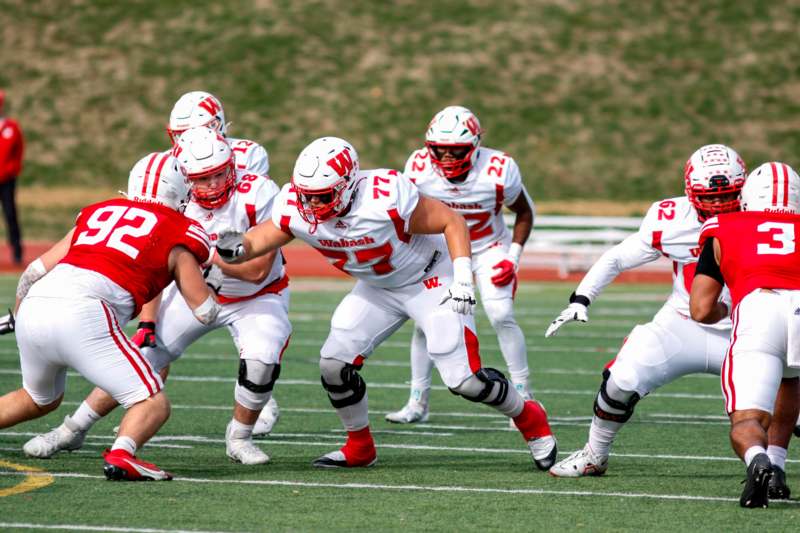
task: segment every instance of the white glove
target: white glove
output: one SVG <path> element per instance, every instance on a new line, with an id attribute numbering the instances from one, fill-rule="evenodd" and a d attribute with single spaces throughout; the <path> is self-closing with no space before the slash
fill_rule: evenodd
<path id="1" fill-rule="evenodd" d="M 223 283 L 224 274 L 218 265 L 212 264 L 204 269 L 203 275 L 206 283 L 215 294 L 218 294 Z"/>
<path id="2" fill-rule="evenodd" d="M 233 263 L 245 254 L 244 243 L 243 245 L 244 233 L 233 230 L 224 230 L 219 233 L 216 245 L 216 250 L 222 260 L 227 263 Z"/>
<path id="3" fill-rule="evenodd" d="M 560 313 L 551 323 L 545 333 L 545 337 L 547 338 L 555 335 L 559 328 L 566 323 L 573 321 L 588 322 L 588 307 L 580 303 L 575 302 L 569 304 L 569 306 Z"/>
<path id="4" fill-rule="evenodd" d="M 0 335 L 4 335 L 15 331 L 15 318 L 11 309 L 9 309 L 9 314 L 0 317 Z"/>
<path id="5" fill-rule="evenodd" d="M 454 275 L 454 281 L 440 301 L 440 306 L 449 300 L 451 308 L 455 312 L 466 315 L 473 313 L 473 308 L 476 304 L 472 280 L 471 258 L 467 257 L 458 257 L 453 261 Z"/>

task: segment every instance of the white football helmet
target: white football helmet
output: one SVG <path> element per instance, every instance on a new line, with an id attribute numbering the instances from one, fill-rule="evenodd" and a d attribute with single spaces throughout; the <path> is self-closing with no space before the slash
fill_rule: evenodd
<path id="1" fill-rule="evenodd" d="M 359 171 L 359 161 L 357 153 L 350 143 L 338 137 L 322 137 L 312 142 L 301 152 L 296 161 L 292 175 L 292 184 L 297 195 L 297 206 L 302 218 L 315 228 L 318 223 L 323 222 L 341 213 L 349 206 L 356 183 L 355 178 Z"/>
<path id="2" fill-rule="evenodd" d="M 741 192 L 741 206 L 743 211 L 760 211 L 780 213 L 800 213 L 800 176 L 789 166 L 780 162 L 769 162 L 761 165 L 750 174 Z"/>
<path id="3" fill-rule="evenodd" d="M 144 157 L 135 164 L 129 175 L 127 192 L 126 197 L 133 201 L 158 203 L 182 212 L 189 200 L 191 187 L 186 170 L 174 156 L 160 152 L 155 152 Z"/>
<path id="4" fill-rule="evenodd" d="M 736 151 L 727 146 L 719 144 L 704 145 L 694 152 L 686 163 L 684 172 L 685 186 L 685 193 L 702 220 L 726 212 L 737 211 L 740 207 L 739 196 L 746 179 L 746 168 L 742 159 Z"/>
<path id="5" fill-rule="evenodd" d="M 215 130 L 202 126 L 188 129 L 180 137 L 172 152 L 186 169 L 189 178 L 192 182 L 192 198 L 199 205 L 207 209 L 213 209 L 225 204 L 232 194 L 236 183 L 236 178 L 233 153 L 225 138 Z M 199 184 L 198 180 L 217 176 L 211 182 Z"/>
<path id="6" fill-rule="evenodd" d="M 192 127 L 205 126 L 219 132 L 222 136 L 226 136 L 226 126 L 224 110 L 221 101 L 208 92 L 200 91 L 194 91 L 183 94 L 177 101 L 171 112 L 167 132 L 174 145 L 183 132 Z"/>
<path id="7" fill-rule="evenodd" d="M 469 109 L 459 106 L 448 106 L 436 114 L 428 126 L 425 145 L 429 151 L 434 168 L 444 177 L 449 179 L 458 177 L 469 171 L 474 164 L 477 157 L 477 150 L 480 144 L 482 131 L 478 119 Z M 436 149 L 442 147 L 463 148 L 463 153 L 453 159 L 443 161 L 440 152 Z"/>

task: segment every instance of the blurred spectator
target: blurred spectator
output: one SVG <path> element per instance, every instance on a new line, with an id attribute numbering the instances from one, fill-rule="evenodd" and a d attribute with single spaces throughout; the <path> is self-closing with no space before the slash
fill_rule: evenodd
<path id="1" fill-rule="evenodd" d="M 21 131 L 16 121 L 4 116 L 5 91 L 0 90 L 0 200 L 6 221 L 9 235 L 9 240 L 13 253 L 14 264 L 22 264 L 22 249 L 21 238 L 17 215 L 15 196 L 16 180 L 22 169 L 23 150 L 24 142 Z"/>

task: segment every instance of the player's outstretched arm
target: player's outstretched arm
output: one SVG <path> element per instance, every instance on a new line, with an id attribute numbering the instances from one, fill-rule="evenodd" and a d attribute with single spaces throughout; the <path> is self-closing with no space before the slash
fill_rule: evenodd
<path id="1" fill-rule="evenodd" d="M 450 255 L 453 260 L 462 257 L 471 258 L 471 246 L 467 224 L 462 216 L 439 201 L 420 194 L 417 205 L 412 214 L 409 221 L 409 232 L 413 234 L 435 234 L 444 233 Z"/>
<path id="2" fill-rule="evenodd" d="M 220 232 L 216 245 L 217 252 L 222 260 L 226 263 L 240 263 L 265 254 L 289 243 L 294 237 L 281 230 L 270 220 L 265 220 L 252 228 L 244 234 L 232 230 Z"/>
<path id="3" fill-rule="evenodd" d="M 278 252 L 277 248 L 261 256 L 250 259 L 240 264 L 227 264 L 220 258 L 219 254 L 215 254 L 213 263 L 218 266 L 224 275 L 240 280 L 251 283 L 262 283 L 269 275 Z"/>
<path id="4" fill-rule="evenodd" d="M 220 311 L 220 307 L 210 289 L 207 285 L 198 262 L 194 255 L 188 250 L 181 246 L 176 246 L 171 251 L 169 257 L 169 267 L 175 279 L 178 288 L 197 320 L 204 324 L 208 324 L 214 321 Z"/>
<path id="5" fill-rule="evenodd" d="M 38 258 L 29 264 L 21 276 L 17 287 L 14 314 L 18 310 L 20 303 L 27 293 L 33 284 L 56 266 L 60 260 L 64 258 L 69 250 L 75 229 L 73 227 L 64 237 Z"/>

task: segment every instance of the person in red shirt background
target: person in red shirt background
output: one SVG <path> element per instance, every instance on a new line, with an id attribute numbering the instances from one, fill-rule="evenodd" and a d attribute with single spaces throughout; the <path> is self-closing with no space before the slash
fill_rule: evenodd
<path id="1" fill-rule="evenodd" d="M 15 196 L 16 180 L 21 171 L 24 146 L 24 140 L 18 123 L 14 120 L 4 116 L 5 91 L 0 90 L 0 200 L 9 234 L 9 240 L 13 253 L 13 262 L 18 265 L 22 263 L 22 250 L 21 235 L 18 223 Z"/>

